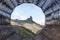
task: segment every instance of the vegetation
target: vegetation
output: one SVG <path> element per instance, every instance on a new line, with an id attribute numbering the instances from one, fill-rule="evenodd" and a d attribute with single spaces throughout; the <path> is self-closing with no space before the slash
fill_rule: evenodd
<path id="1" fill-rule="evenodd" d="M 35 35 L 35 34 L 25 28 L 21 26 L 13 25 L 15 26 L 12 26 L 14 30 L 15 31 L 20 35 L 24 36 L 25 37 L 34 37 Z"/>
<path id="2" fill-rule="evenodd" d="M 34 37 L 35 36 L 37 31 L 40 30 L 40 25 L 33 21 L 32 17 L 29 18 L 25 20 L 17 20 L 19 19 L 13 20 L 12 19 L 11 24 L 14 30 L 15 31 L 20 35 L 21 35 L 25 37 Z M 32 32 L 33 30 L 35 32 Z M 31 29 L 32 31 L 30 31 Z M 24 26 L 23 27 L 23 25 L 24 25 Z M 26 27 L 27 27 L 27 28 L 26 29 Z M 28 31 L 28 29 L 29 29 L 29 30 Z M 35 33 L 35 34 L 34 35 L 34 33 Z"/>

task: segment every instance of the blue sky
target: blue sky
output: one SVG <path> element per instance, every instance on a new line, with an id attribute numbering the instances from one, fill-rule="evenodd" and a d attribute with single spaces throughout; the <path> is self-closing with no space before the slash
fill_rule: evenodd
<path id="1" fill-rule="evenodd" d="M 31 16 L 32 16 L 34 21 L 39 24 L 44 25 L 45 23 L 45 16 L 43 12 L 40 7 L 37 6 L 31 3 L 24 3 L 16 7 L 12 13 L 11 18 L 12 19 L 14 19 L 25 20 Z"/>

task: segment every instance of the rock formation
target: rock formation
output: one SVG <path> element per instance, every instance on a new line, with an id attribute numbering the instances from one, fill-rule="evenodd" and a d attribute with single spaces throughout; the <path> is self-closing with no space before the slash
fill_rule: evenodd
<path id="1" fill-rule="evenodd" d="M 0 40 L 5 40 L 6 39 L 6 40 L 21 40 L 19 38 L 22 38 L 18 36 L 17 38 L 16 36 L 13 36 L 14 34 L 11 36 L 10 37 L 6 37 L 7 35 L 11 35 L 9 33 L 11 33 L 10 30 L 12 30 L 13 31 L 11 28 L 6 29 L 8 24 L 9 25 L 8 27 L 11 27 L 10 22 L 6 21 L 7 18 L 9 20 L 11 19 L 11 14 L 14 8 L 17 6 L 23 3 L 32 3 L 40 7 L 42 10 L 44 12 L 46 19 L 46 28 L 44 28 L 43 32 L 41 32 L 42 34 L 41 36 L 39 35 L 38 36 L 40 36 L 40 37 L 37 38 L 34 38 L 34 40 L 36 39 L 36 40 L 38 40 L 38 38 L 41 40 L 41 38 L 44 38 L 42 40 L 60 40 L 59 38 L 60 38 L 60 31 L 59 31 L 60 30 L 60 27 L 59 27 L 60 25 L 57 25 L 60 24 L 60 0 L 0 0 L 0 15 L 2 15 L 2 18 L 0 17 L 0 24 L 2 24 L 0 25 L 2 28 L 0 28 Z M 29 40 L 29 39 L 31 40 L 30 38 L 29 39 L 28 38 L 24 38 L 22 40 Z M 2 19 L 4 20 L 1 22 Z M 46 31 L 49 31 L 46 33 Z M 3 26 L 5 26 L 4 28 Z M 4 29 L 6 29 L 6 31 Z M 8 29 L 10 29 L 9 31 Z M 53 35 L 53 33 L 55 34 Z M 3 21 L 5 21 L 3 22 Z M 48 26 L 48 25 L 50 25 Z M 52 28 L 50 29 L 50 28 Z M 6 35 L 6 34 L 8 34 Z M 40 38 L 40 37 L 42 37 Z M 2 26 L 1 25 L 2 25 Z M 55 25 L 55 26 L 54 26 Z M 8 30 L 8 31 L 7 30 Z M 45 33 L 45 34 L 44 34 Z M 6 38 L 5 37 L 6 37 Z M 8 39 L 9 38 L 9 39 Z M 13 39 L 12 39 L 13 38 Z M 33 39 L 32 40 L 33 40 Z"/>

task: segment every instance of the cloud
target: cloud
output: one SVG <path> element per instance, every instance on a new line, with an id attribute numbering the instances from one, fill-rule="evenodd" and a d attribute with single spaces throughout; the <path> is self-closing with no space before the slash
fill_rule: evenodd
<path id="1" fill-rule="evenodd" d="M 35 18 L 35 20 L 33 17 L 33 21 L 34 21 L 39 24 L 41 25 L 45 25 L 45 20 L 43 19 L 39 19 Z"/>
<path id="2" fill-rule="evenodd" d="M 27 19 L 27 18 L 19 13 L 20 12 L 14 11 L 11 16 L 11 19 L 16 19 L 23 20 Z"/>
<path id="3" fill-rule="evenodd" d="M 11 16 L 11 19 L 14 19 L 25 20 L 31 16 L 32 16 L 34 21 L 39 24 L 44 25 L 45 23 L 45 16 L 42 11 L 40 7 L 40 10 L 38 6 L 37 8 L 36 4 L 35 6 L 30 4 L 31 5 L 24 4 L 23 6 L 21 5 L 17 7 L 16 7 Z M 37 17 L 37 18 L 36 19 L 36 17 Z"/>

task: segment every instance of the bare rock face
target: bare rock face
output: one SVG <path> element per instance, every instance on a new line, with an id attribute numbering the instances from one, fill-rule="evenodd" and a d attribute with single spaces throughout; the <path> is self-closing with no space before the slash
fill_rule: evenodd
<path id="1" fill-rule="evenodd" d="M 29 16 L 31 17 L 26 20 L 26 21 L 31 22 L 33 22 L 32 16 Z"/>

